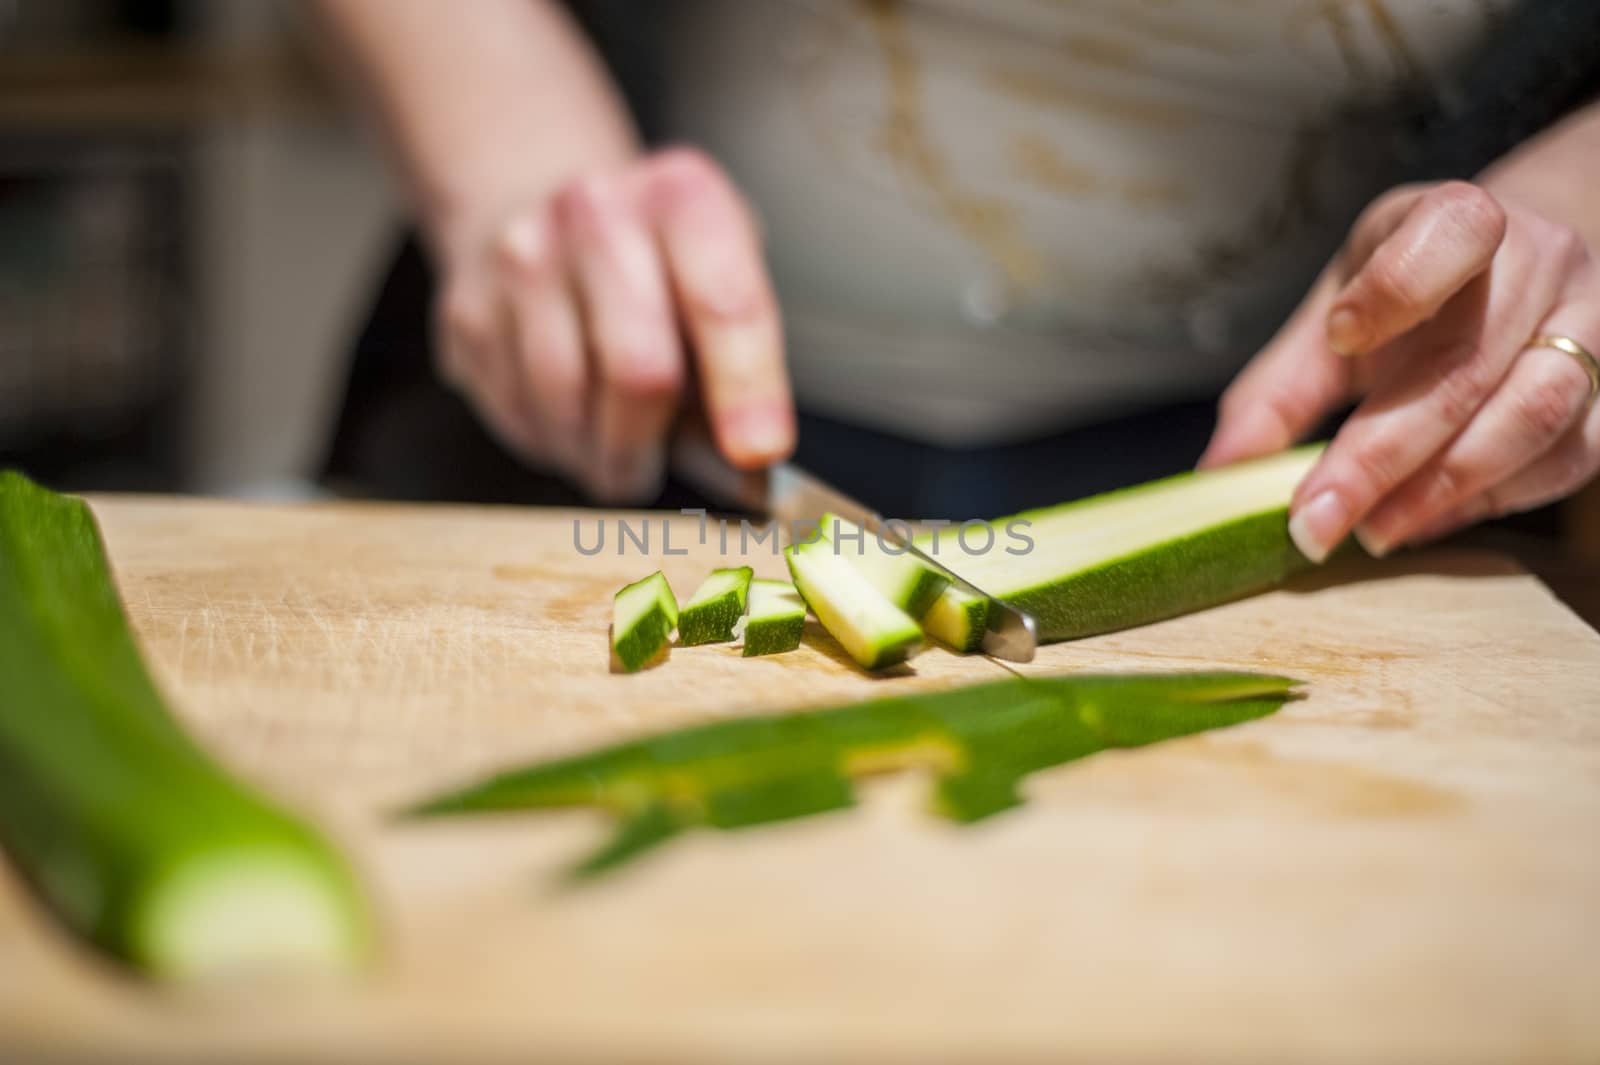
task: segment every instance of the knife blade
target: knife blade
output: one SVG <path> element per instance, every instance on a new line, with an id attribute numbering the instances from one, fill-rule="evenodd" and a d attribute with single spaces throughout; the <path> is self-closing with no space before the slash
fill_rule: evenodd
<path id="1" fill-rule="evenodd" d="M 710 439 L 681 433 L 673 444 L 670 461 L 674 475 L 708 496 L 779 521 L 782 535 L 803 526 L 818 528 L 822 515 L 829 512 L 858 525 L 886 545 L 901 550 L 969 594 L 982 598 L 989 604 L 986 629 L 980 646 L 989 657 L 1024 663 L 1032 660 L 1037 647 L 1037 629 L 1033 618 L 1012 605 L 985 592 L 915 545 L 894 521 L 886 521 L 874 511 L 792 463 L 781 462 L 761 471 L 740 471 L 725 460 Z"/>

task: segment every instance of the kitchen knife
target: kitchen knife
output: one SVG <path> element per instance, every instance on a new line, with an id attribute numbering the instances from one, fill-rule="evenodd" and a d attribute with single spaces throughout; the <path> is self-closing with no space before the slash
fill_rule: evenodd
<path id="1" fill-rule="evenodd" d="M 989 602 L 987 627 L 981 645 L 984 655 L 1016 662 L 1031 662 L 1037 647 L 1037 629 L 1033 618 L 1007 603 L 987 594 L 912 543 L 898 522 L 886 522 L 873 511 L 792 463 L 778 463 L 761 471 L 741 471 L 727 463 L 708 436 L 680 432 L 674 442 L 670 460 L 673 473 L 706 496 L 774 519 L 791 537 L 797 527 L 817 528 L 823 515 L 830 512 L 856 524 L 888 546 L 901 549 L 957 587 Z"/>

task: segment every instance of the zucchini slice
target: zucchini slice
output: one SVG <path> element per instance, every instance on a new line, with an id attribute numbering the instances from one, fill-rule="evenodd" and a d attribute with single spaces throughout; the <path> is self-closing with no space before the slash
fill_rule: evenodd
<path id="1" fill-rule="evenodd" d="M 877 590 L 898 607 L 914 618 L 921 618 L 949 585 L 949 579 L 922 564 L 913 556 L 886 546 L 876 534 L 864 530 L 857 524 L 830 512 L 823 515 L 819 525 L 819 536 L 834 543 L 836 552 L 858 567 Z"/>
<path id="2" fill-rule="evenodd" d="M 749 614 L 743 632 L 743 655 L 749 657 L 792 651 L 800 645 L 807 612 L 806 605 L 793 584 L 782 580 L 752 579 L 749 590 Z"/>
<path id="3" fill-rule="evenodd" d="M 187 980 L 265 970 L 349 967 L 369 950 L 370 922 L 363 896 L 342 856 L 316 830 L 262 798 L 216 763 L 181 730 L 149 676 L 119 602 L 94 518 L 85 503 L 45 490 L 16 473 L 0 473 L 0 736 L 0 844 L 61 923 L 103 950 L 156 979 Z"/>
<path id="4" fill-rule="evenodd" d="M 636 672 L 653 659 L 666 645 L 679 619 L 678 605 L 664 574 L 658 571 L 649 576 L 626 586 L 616 593 L 613 606 L 612 649 L 624 672 Z"/>
<path id="5" fill-rule="evenodd" d="M 714 569 L 678 614 L 679 645 L 688 646 L 733 640 L 736 625 L 745 612 L 753 571 L 750 566 Z"/>
<path id="6" fill-rule="evenodd" d="M 926 633 L 957 652 L 968 653 L 980 650 L 988 622 L 989 601 L 981 596 L 974 595 L 958 587 L 946 587 L 920 620 Z"/>
<path id="7" fill-rule="evenodd" d="M 903 662 L 912 650 L 922 642 L 922 631 L 913 619 L 882 595 L 848 559 L 836 553 L 832 544 L 823 538 L 787 548 L 786 558 L 796 588 L 824 626 L 863 669 L 877 670 Z"/>
<path id="8" fill-rule="evenodd" d="M 1190 473 L 991 522 L 993 547 L 981 553 L 964 552 L 954 528 L 937 533 L 937 556 L 976 586 L 1034 616 L 1041 641 L 1061 641 L 1148 623 L 1224 602 L 1271 587 L 1310 563 L 1294 546 L 1287 532 L 1287 512 L 1295 488 L 1320 455 L 1320 444 L 1225 468 Z M 961 647 L 962 626 L 941 621 L 941 640 Z M 935 609 L 953 614 L 959 601 L 946 597 Z"/>

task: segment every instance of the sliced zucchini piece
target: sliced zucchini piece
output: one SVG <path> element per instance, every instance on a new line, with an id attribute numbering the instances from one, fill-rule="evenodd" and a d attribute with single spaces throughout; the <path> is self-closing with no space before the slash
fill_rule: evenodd
<path id="1" fill-rule="evenodd" d="M 182 981 L 262 972 L 347 967 L 369 952 L 371 924 L 364 897 L 342 855 L 314 828 L 261 797 L 212 759 L 184 733 L 151 680 L 121 606 L 92 513 L 83 502 L 47 491 L 18 474 L 0 472 L 0 844 L 41 899 L 67 928 L 149 977 Z"/>
<path id="2" fill-rule="evenodd" d="M 749 612 L 743 632 L 744 656 L 757 656 L 791 651 L 798 647 L 802 638 L 807 610 L 806 605 L 794 585 L 786 581 L 766 579 L 752 579 L 749 592 Z"/>
<path id="3" fill-rule="evenodd" d="M 946 588 L 921 619 L 923 629 L 930 636 L 961 653 L 977 652 L 981 647 L 988 621 L 989 600 L 954 586 Z"/>
<path id="4" fill-rule="evenodd" d="M 745 612 L 753 571 L 750 566 L 714 569 L 680 611 L 678 618 L 679 645 L 686 646 L 734 640 L 735 627 Z"/>
<path id="5" fill-rule="evenodd" d="M 978 555 L 962 551 L 956 528 L 937 533 L 937 556 L 978 587 L 1034 616 L 1042 641 L 1061 641 L 1148 623 L 1217 604 L 1266 589 L 1309 564 L 1288 538 L 1287 512 L 1295 487 L 1319 457 L 1320 444 L 1225 468 L 1189 473 L 1074 502 L 993 520 L 994 548 Z M 963 628 L 952 624 L 949 635 L 960 638 Z M 948 611 L 958 604 L 953 598 L 939 605 Z M 955 647 L 960 640 L 940 636 Z"/>
<path id="6" fill-rule="evenodd" d="M 832 545 L 824 539 L 788 547 L 785 555 L 796 588 L 824 626 L 859 665 L 870 671 L 901 663 L 920 642 L 923 634 L 915 621 L 882 595 L 848 559 L 835 553 Z"/>
<path id="7" fill-rule="evenodd" d="M 616 593 L 613 606 L 612 645 L 613 651 L 623 670 L 629 672 L 637 671 L 654 658 L 666 644 L 679 619 L 677 602 L 663 573 L 658 571 L 645 578 L 628 585 Z"/>
<path id="8" fill-rule="evenodd" d="M 950 584 L 947 578 L 924 565 L 905 551 L 898 551 L 886 545 L 877 534 L 862 529 L 859 525 L 830 512 L 821 517 L 819 536 L 832 542 L 837 552 L 859 568 L 875 588 L 899 608 L 914 618 L 921 618 Z"/>

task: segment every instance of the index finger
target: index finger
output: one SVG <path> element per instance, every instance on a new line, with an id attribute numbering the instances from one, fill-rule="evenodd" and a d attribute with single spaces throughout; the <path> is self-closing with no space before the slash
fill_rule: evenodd
<path id="1" fill-rule="evenodd" d="M 643 196 L 660 241 L 676 301 L 697 360 L 705 406 L 720 450 L 737 466 L 756 469 L 786 457 L 795 445 L 795 420 L 777 304 L 765 266 L 755 222 L 729 180 L 705 156 L 690 150 L 663 152 L 645 172 Z"/>
<path id="2" fill-rule="evenodd" d="M 1329 345 L 1344 355 L 1367 354 L 1432 318 L 1457 293 L 1490 266 L 1506 232 L 1506 212 L 1487 192 L 1466 182 L 1446 182 L 1415 197 L 1396 223 L 1390 217 L 1380 221 L 1394 228 L 1382 237 L 1330 305 L 1326 326 Z"/>

